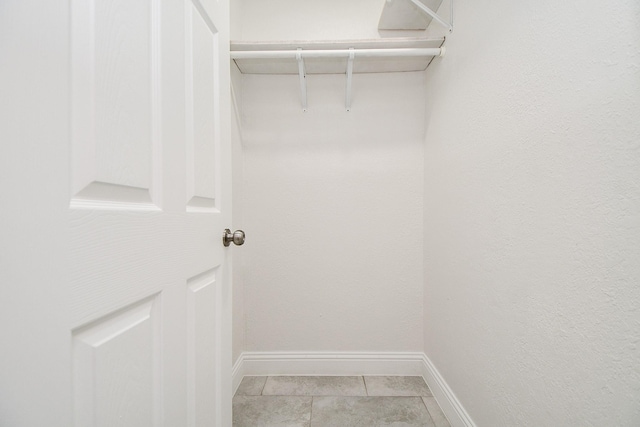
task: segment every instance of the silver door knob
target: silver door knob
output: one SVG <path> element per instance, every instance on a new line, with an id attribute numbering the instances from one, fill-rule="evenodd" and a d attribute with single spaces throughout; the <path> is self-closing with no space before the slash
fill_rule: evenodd
<path id="1" fill-rule="evenodd" d="M 238 246 L 243 245 L 245 240 L 245 233 L 241 230 L 237 230 L 233 232 L 229 229 L 225 229 L 223 236 L 223 243 L 226 248 L 232 243 Z"/>

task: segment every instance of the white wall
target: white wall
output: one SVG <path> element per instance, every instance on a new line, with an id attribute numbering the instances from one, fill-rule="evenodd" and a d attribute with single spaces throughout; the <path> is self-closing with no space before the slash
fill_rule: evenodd
<path id="1" fill-rule="evenodd" d="M 420 351 L 422 347 L 422 178 L 425 90 L 423 73 L 355 75 L 353 107 L 351 113 L 344 110 L 344 75 L 308 76 L 309 112 L 302 113 L 297 76 L 243 75 L 243 117 L 245 189 L 244 217 L 248 239 L 244 248 L 247 268 L 245 274 L 246 351 Z"/>
<path id="2" fill-rule="evenodd" d="M 245 0 L 230 0 L 230 40 L 238 40 L 242 39 L 242 30 L 244 18 L 243 16 L 244 12 L 244 6 Z"/>
<path id="3" fill-rule="evenodd" d="M 434 62 L 427 72 L 427 128 L 425 154 L 424 349 L 478 426 L 640 426 L 640 3 L 636 0 L 567 2 L 504 0 L 456 3 L 456 29 L 447 41 L 447 57 Z"/>
<path id="4" fill-rule="evenodd" d="M 241 35 L 233 39 L 278 41 L 282 40 L 323 40 L 368 39 L 397 36 L 414 36 L 419 35 L 420 31 L 378 31 L 377 27 L 384 5 L 385 0 L 326 0 L 322 1 L 314 0 L 243 0 Z"/>
<path id="5" fill-rule="evenodd" d="M 243 76 L 242 118 L 245 182 L 243 207 L 247 245 L 243 247 L 246 267 L 244 277 L 245 351 L 419 351 L 422 347 L 422 143 L 424 132 L 424 81 L 420 72 L 392 75 L 355 75 L 353 90 L 353 109 L 348 114 L 344 109 L 345 76 L 308 76 L 309 112 L 301 111 L 297 76 Z M 274 1 L 242 0 L 242 29 L 233 37 L 246 40 L 317 40 L 380 38 L 377 26 L 384 0 L 337 1 L 279 0 Z"/>

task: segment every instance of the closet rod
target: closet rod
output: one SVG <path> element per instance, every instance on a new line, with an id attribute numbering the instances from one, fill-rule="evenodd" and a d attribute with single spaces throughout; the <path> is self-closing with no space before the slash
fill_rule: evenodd
<path id="1" fill-rule="evenodd" d="M 325 50 L 287 50 L 243 51 L 230 51 L 231 59 L 252 59 L 287 58 L 296 59 L 298 54 L 303 58 L 318 58 L 341 57 L 348 58 L 353 53 L 356 57 L 412 57 L 435 56 L 443 56 L 445 51 L 444 47 L 440 48 L 397 48 L 375 49 L 357 49 L 351 50 L 347 49 Z"/>

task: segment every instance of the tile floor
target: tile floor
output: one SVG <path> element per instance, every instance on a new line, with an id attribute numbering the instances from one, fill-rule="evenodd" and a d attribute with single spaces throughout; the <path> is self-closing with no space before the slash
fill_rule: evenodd
<path id="1" fill-rule="evenodd" d="M 339 427 L 406 426 L 451 427 L 440 409 L 431 392 L 421 377 L 401 376 L 277 376 L 264 377 L 248 376 L 243 378 L 233 400 L 233 427 L 255 427 L 259 426 L 278 427 Z"/>

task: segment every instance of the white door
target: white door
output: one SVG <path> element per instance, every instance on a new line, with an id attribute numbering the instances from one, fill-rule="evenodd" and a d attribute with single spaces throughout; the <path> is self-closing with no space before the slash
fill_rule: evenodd
<path id="1" fill-rule="evenodd" d="M 0 223 L 0 343 L 0 426 L 227 426 L 231 425 L 231 341 L 230 249 L 222 245 L 222 231 L 231 225 L 229 98 L 228 0 L 73 0 L 66 2 L 31 2 L 4 0 L 0 3 L 0 187 L 2 200 Z"/>

